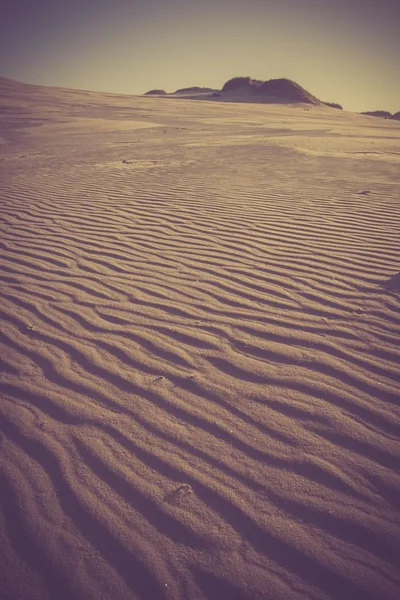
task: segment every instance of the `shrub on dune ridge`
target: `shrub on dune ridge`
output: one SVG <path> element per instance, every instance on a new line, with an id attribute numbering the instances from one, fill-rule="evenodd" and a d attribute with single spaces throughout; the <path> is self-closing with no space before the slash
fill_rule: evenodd
<path id="1" fill-rule="evenodd" d="M 360 113 L 362 114 L 370 116 L 385 118 L 393 118 L 391 113 L 387 111 L 381 110 L 378 110 L 374 111 L 367 111 Z"/>
<path id="2" fill-rule="evenodd" d="M 241 77 L 236 77 L 229 80 L 223 85 L 222 91 L 233 91 L 240 90 L 244 88 L 251 88 L 255 89 L 261 85 L 262 85 L 262 81 L 258 80 L 255 80 L 248 76 L 239 76 Z"/>
<path id="3" fill-rule="evenodd" d="M 257 80 L 248 77 L 236 77 L 226 82 L 222 88 L 222 92 L 243 91 L 254 95 L 255 101 L 270 101 L 274 99 L 281 102 L 298 103 L 321 104 L 319 100 L 298 84 L 286 78 L 273 79 L 265 81 Z"/>
<path id="4" fill-rule="evenodd" d="M 336 103 L 328 102 L 324 102 L 324 104 L 332 108 L 339 109 L 339 110 L 343 110 L 343 108 L 340 104 Z"/>
<path id="5" fill-rule="evenodd" d="M 167 91 L 159 89 L 154 89 L 145 93 L 144 95 L 165 95 Z"/>
<path id="6" fill-rule="evenodd" d="M 294 81 L 284 78 L 277 79 L 273 79 L 263 82 L 261 86 L 257 90 L 258 93 L 264 95 L 274 97 L 286 102 L 295 103 L 301 103 L 320 104 L 320 101 L 314 96 Z"/>
<path id="7" fill-rule="evenodd" d="M 174 93 L 177 94 L 183 94 L 194 93 L 192 94 L 201 93 L 210 93 L 218 91 L 213 88 L 194 86 L 192 87 L 182 88 L 175 91 Z"/>
<path id="8" fill-rule="evenodd" d="M 264 81 L 256 79 L 253 79 L 249 76 L 240 76 L 232 78 L 225 83 L 221 90 L 204 87 L 191 87 L 179 89 L 172 93 L 166 95 L 179 96 L 187 96 L 191 95 L 196 96 L 200 99 L 209 99 L 213 97 L 222 97 L 222 100 L 240 102 L 239 101 L 261 103 L 281 103 L 292 104 L 301 103 L 317 105 L 326 105 L 342 110 L 342 106 L 336 103 L 325 103 L 321 101 L 297 83 L 289 79 L 284 78 L 272 79 Z M 154 89 L 149 91 L 144 95 L 163 95 L 167 93 L 163 90 Z"/>

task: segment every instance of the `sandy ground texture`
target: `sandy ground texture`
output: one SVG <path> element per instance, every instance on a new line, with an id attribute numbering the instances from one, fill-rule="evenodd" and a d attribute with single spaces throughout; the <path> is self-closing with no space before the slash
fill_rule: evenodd
<path id="1" fill-rule="evenodd" d="M 0 81 L 0 367 L 0 596 L 2 600 L 337 600 L 397 600 L 400 596 L 400 413 L 399 408 L 400 310 L 400 123 L 320 107 L 256 105 L 121 96 L 32 87 Z"/>

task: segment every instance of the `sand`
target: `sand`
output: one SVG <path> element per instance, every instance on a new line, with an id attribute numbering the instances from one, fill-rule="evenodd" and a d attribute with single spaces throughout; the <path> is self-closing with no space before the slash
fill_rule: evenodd
<path id="1" fill-rule="evenodd" d="M 400 596 L 400 446 L 399 442 L 400 226 L 400 123 L 322 107 L 254 105 L 121 96 L 22 86 L 2 79 L 0 87 L 0 327 L 1 331 L 0 428 L 0 599 L 143 600 L 279 600 L 397 600 Z"/>

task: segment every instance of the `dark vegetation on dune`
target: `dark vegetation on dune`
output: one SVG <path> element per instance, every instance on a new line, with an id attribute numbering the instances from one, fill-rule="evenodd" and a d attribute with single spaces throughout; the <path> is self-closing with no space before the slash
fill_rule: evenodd
<path id="1" fill-rule="evenodd" d="M 164 95 L 168 93 L 164 90 L 158 89 L 154 89 L 145 93 L 144 95 Z"/>
<path id="2" fill-rule="evenodd" d="M 228 100 L 232 98 L 232 94 L 235 94 L 235 100 L 240 102 L 240 94 L 244 94 L 247 101 L 264 102 L 305 103 L 319 105 L 324 104 L 314 96 L 298 84 L 286 78 L 274 79 L 264 81 L 252 78 L 248 76 L 233 77 L 225 83 L 221 90 L 210 88 L 196 86 L 178 89 L 170 95 L 192 95 L 202 94 L 207 98 L 219 97 Z M 165 93 L 162 91 L 152 90 L 144 95 Z M 330 104 L 336 108 L 342 108 L 338 104 Z"/>
<path id="3" fill-rule="evenodd" d="M 213 88 L 203 87 L 193 86 L 195 87 L 190 87 L 178 89 L 173 93 L 177 94 L 198 93 L 210 93 L 219 91 Z"/>
<path id="4" fill-rule="evenodd" d="M 272 79 L 265 81 L 256 80 L 249 77 L 235 77 L 224 84 L 221 92 L 242 91 L 246 91 L 254 94 L 255 96 L 269 98 L 290 103 L 301 103 L 320 104 L 319 100 L 298 84 L 291 80 L 284 78 Z"/>
<path id="5" fill-rule="evenodd" d="M 256 89 L 258 93 L 277 97 L 285 100 L 289 102 L 319 103 L 318 99 L 303 88 L 298 84 L 290 80 L 282 78 L 284 79 L 273 79 L 264 82 L 261 86 Z"/>
<path id="6" fill-rule="evenodd" d="M 384 118 L 392 118 L 392 114 L 390 112 L 382 110 L 377 110 L 375 111 L 365 111 L 360 114 L 362 114 L 370 116 L 372 116 Z"/>
<path id="7" fill-rule="evenodd" d="M 394 120 L 400 120 L 400 111 L 394 114 L 392 114 L 388 111 L 381 110 L 378 110 L 374 111 L 367 111 L 359 113 L 361 114 L 376 117 Z"/>
<path id="8" fill-rule="evenodd" d="M 229 80 L 225 83 L 222 89 L 223 92 L 230 91 L 236 91 L 246 89 L 246 88 L 256 90 L 264 83 L 260 80 L 253 79 L 246 75 L 245 77 L 236 77 Z"/>
<path id="9" fill-rule="evenodd" d="M 343 110 L 343 108 L 340 104 L 331 102 L 324 102 L 324 104 L 332 108 L 339 109 L 339 110 Z"/>
<path id="10" fill-rule="evenodd" d="M 258 79 L 254 79 L 249 76 L 238 76 L 227 80 L 220 90 L 206 87 L 195 86 L 178 89 L 169 95 L 163 90 L 156 89 L 148 91 L 145 95 L 166 95 L 170 96 L 183 95 L 196 97 L 201 95 L 202 99 L 219 99 L 225 101 L 264 103 L 283 103 L 292 104 L 301 103 L 326 106 L 343 111 L 343 106 L 339 103 L 321 101 L 297 83 L 287 78 L 280 78 L 263 81 Z M 360 114 L 388 119 L 400 120 L 400 111 L 394 114 L 384 110 L 365 111 Z"/>

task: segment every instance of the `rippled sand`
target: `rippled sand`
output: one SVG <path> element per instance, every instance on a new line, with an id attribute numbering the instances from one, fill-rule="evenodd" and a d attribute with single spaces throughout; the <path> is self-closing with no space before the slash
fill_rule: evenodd
<path id="1" fill-rule="evenodd" d="M 330 600 L 397 600 L 400 596 L 400 446 L 399 442 L 400 282 L 400 123 L 320 107 L 229 104 L 184 100 L 131 97 L 31 87 L 0 81 L 0 508 L 0 597 L 5 600 L 159 600 Z"/>

